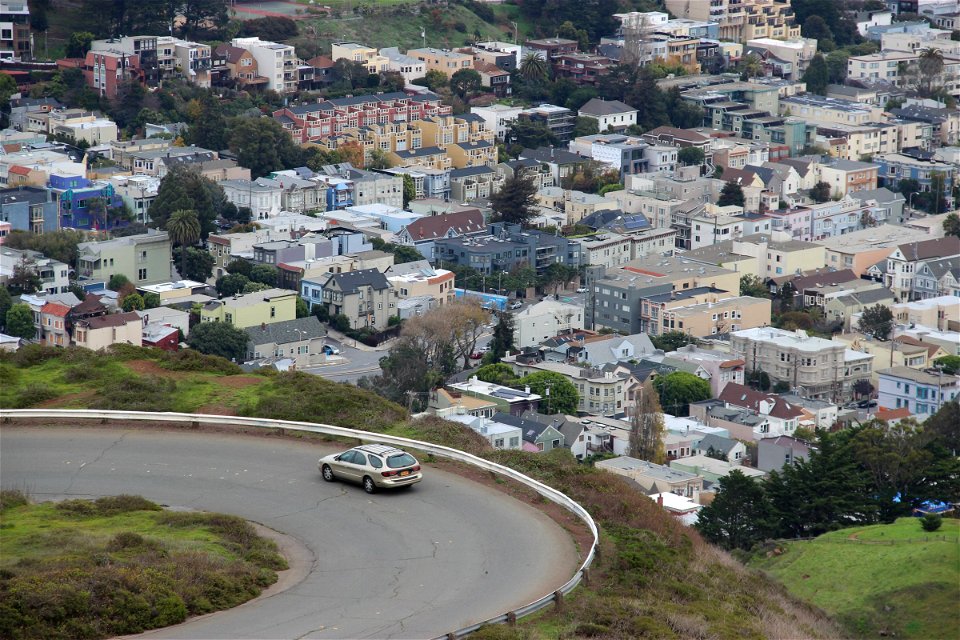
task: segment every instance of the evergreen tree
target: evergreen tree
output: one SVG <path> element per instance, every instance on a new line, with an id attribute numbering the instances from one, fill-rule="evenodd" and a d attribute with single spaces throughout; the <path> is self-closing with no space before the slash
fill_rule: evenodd
<path id="1" fill-rule="evenodd" d="M 831 188 L 829 183 L 821 181 L 815 184 L 813 188 L 810 191 L 811 198 L 817 203 L 822 203 L 830 200 Z"/>
<path id="2" fill-rule="evenodd" d="M 532 178 L 515 176 L 506 180 L 499 190 L 491 198 L 491 205 L 498 219 L 505 222 L 523 224 L 535 213 L 534 207 L 537 189 Z"/>
<path id="3" fill-rule="evenodd" d="M 635 82 L 625 97 L 625 102 L 637 109 L 637 124 L 645 130 L 649 130 L 670 123 L 665 96 L 656 83 L 656 78 L 647 68 L 641 68 L 637 73 Z"/>
<path id="4" fill-rule="evenodd" d="M 29 306 L 24 303 L 18 303 L 12 305 L 7 311 L 5 317 L 5 333 L 12 336 L 27 339 L 33 339 L 36 334 L 36 330 L 33 319 L 33 314 Z"/>
<path id="5" fill-rule="evenodd" d="M 748 550 L 769 537 L 771 509 L 762 484 L 746 476 L 738 469 L 719 479 L 719 490 L 711 503 L 700 510 L 695 528 L 708 540 L 726 549 L 741 549 Z"/>
<path id="6" fill-rule="evenodd" d="M 726 182 L 721 192 L 718 202 L 718 206 L 725 206 L 734 205 L 742 207 L 745 205 L 745 196 L 742 187 L 738 184 L 734 182 Z"/>
<path id="7" fill-rule="evenodd" d="M 879 303 L 874 306 L 863 310 L 857 328 L 861 332 L 872 336 L 878 340 L 886 340 L 890 335 L 893 330 L 894 322 L 893 315 L 889 307 Z"/>
<path id="8" fill-rule="evenodd" d="M 211 91 L 202 97 L 200 114 L 196 121 L 189 128 L 187 137 L 190 143 L 202 148 L 218 151 L 227 148 L 227 125 L 219 101 Z"/>
<path id="9" fill-rule="evenodd" d="M 808 92 L 825 95 L 827 86 L 829 83 L 829 69 L 823 55 L 818 53 L 813 58 L 803 76 L 802 79 L 806 84 Z"/>
<path id="10" fill-rule="evenodd" d="M 194 326 L 191 330 L 187 341 L 190 347 L 208 355 L 217 355 L 240 363 L 246 358 L 249 336 L 245 331 L 225 322 L 214 321 L 216 322 L 203 322 Z"/>
<path id="11" fill-rule="evenodd" d="M 515 329 L 513 315 L 509 313 L 500 313 L 498 316 L 498 321 L 494 329 L 492 339 L 489 345 L 492 362 L 498 362 L 505 356 L 508 351 L 514 350 L 514 333 Z"/>

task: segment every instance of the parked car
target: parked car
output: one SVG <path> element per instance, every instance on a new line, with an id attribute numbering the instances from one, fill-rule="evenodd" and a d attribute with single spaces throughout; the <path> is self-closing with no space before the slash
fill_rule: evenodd
<path id="1" fill-rule="evenodd" d="M 877 406 L 877 400 L 863 400 L 857 403 L 857 408 L 872 408 Z"/>
<path id="2" fill-rule="evenodd" d="M 359 446 L 344 452 L 323 457 L 318 460 L 318 467 L 325 481 L 332 482 L 338 479 L 360 483 L 366 493 L 375 493 L 378 489 L 408 487 L 422 480 L 421 466 L 413 456 L 402 450 L 388 445 L 376 444 L 368 444 Z"/>
<path id="3" fill-rule="evenodd" d="M 517 300 L 512 303 L 509 306 L 510 310 L 514 310 L 522 308 L 523 304 L 521 301 Z"/>
<path id="4" fill-rule="evenodd" d="M 580 287 L 576 289 L 576 293 L 585 293 L 589 290 L 585 287 Z"/>
<path id="5" fill-rule="evenodd" d="M 322 349 L 323 353 L 328 356 L 333 355 L 340 355 L 340 349 L 334 345 L 325 344 Z"/>

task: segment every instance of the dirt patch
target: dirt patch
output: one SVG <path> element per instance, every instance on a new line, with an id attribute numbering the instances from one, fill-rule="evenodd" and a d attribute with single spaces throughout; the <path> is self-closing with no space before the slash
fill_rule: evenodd
<path id="1" fill-rule="evenodd" d="M 77 400 L 83 400 L 91 398 L 96 395 L 97 391 L 92 390 L 62 395 L 57 397 L 37 404 L 31 407 L 35 409 L 48 408 L 62 408 L 72 403 Z"/>
<path id="2" fill-rule="evenodd" d="M 184 374 L 183 372 L 170 371 L 159 366 L 156 362 L 148 360 L 131 360 L 123 363 L 127 368 L 136 373 L 143 375 L 152 375 L 176 378 L 182 378 Z"/>
<path id="3" fill-rule="evenodd" d="M 264 380 L 264 378 L 249 376 L 243 376 L 238 375 L 234 376 L 223 376 L 214 379 L 215 384 L 226 388 L 237 389 L 253 385 L 258 384 Z"/>
<path id="4" fill-rule="evenodd" d="M 203 405 L 197 408 L 196 413 L 217 415 L 230 416 L 234 416 L 238 415 L 235 408 L 220 404 L 206 404 L 208 405 Z"/>

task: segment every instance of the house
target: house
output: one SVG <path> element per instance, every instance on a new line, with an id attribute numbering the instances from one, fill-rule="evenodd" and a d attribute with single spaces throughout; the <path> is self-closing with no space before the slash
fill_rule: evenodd
<path id="1" fill-rule="evenodd" d="M 376 269 L 364 269 L 347 272 L 327 274 L 318 281 L 322 292 L 322 304 L 327 307 L 330 316 L 343 315 L 349 319 L 351 328 L 360 328 L 367 327 L 377 330 L 387 329 L 389 317 L 397 315 L 396 308 L 398 293 L 383 273 Z"/>
<path id="2" fill-rule="evenodd" d="M 696 499 L 703 488 L 703 477 L 696 474 L 683 471 L 626 456 L 621 456 L 614 458 L 596 461 L 595 466 L 609 472 L 623 476 L 637 483 L 646 494 L 665 493 L 669 492 L 681 496 Z"/>
<path id="3" fill-rule="evenodd" d="M 916 299 L 919 295 L 915 286 L 915 278 L 919 264 L 929 260 L 950 258 L 955 259 L 960 259 L 960 238 L 953 236 L 908 243 L 899 245 L 887 258 L 884 279 L 884 285 L 891 289 L 899 301 L 903 301 Z M 930 288 L 925 285 L 922 290 L 925 292 Z"/>
<path id="4" fill-rule="evenodd" d="M 501 182 L 496 172 L 488 166 L 482 165 L 451 170 L 449 175 L 451 195 L 452 199 L 459 202 L 468 202 L 474 200 L 487 199 L 496 192 Z"/>
<path id="5" fill-rule="evenodd" d="M 275 358 L 290 358 L 298 369 L 320 363 L 326 358 L 323 349 L 327 332 L 315 315 L 281 322 L 251 326 L 244 328 L 249 337 L 246 357 L 248 361 Z"/>
<path id="6" fill-rule="evenodd" d="M 610 130 L 621 130 L 636 124 L 638 110 L 622 102 L 615 100 L 605 100 L 601 98 L 592 98 L 579 109 L 578 116 L 597 120 L 599 132 L 604 132 Z"/>
<path id="7" fill-rule="evenodd" d="M 69 289 L 69 265 L 50 258 L 45 257 L 42 253 L 30 250 L 18 250 L 0 244 L 0 285 L 5 285 L 14 274 L 18 267 L 37 274 L 41 281 L 42 291 L 49 294 L 66 293 Z"/>
<path id="8" fill-rule="evenodd" d="M 860 291 L 856 291 L 829 299 L 824 306 L 825 318 L 832 323 L 840 323 L 845 331 L 850 329 L 850 319 L 853 314 L 861 313 L 864 309 L 872 307 L 878 304 L 889 306 L 893 304 L 894 300 L 893 294 L 890 290 L 882 287 Z"/>
<path id="9" fill-rule="evenodd" d="M 771 438 L 764 438 L 759 441 L 757 446 L 758 452 L 757 468 L 765 472 L 778 471 L 783 467 L 801 461 L 808 460 L 812 447 L 804 441 L 791 436 L 783 435 Z"/>
<path id="10" fill-rule="evenodd" d="M 180 330 L 176 327 L 169 324 L 155 322 L 142 325 L 142 346 L 147 347 L 154 347 L 165 351 L 174 352 L 179 351 L 179 342 Z"/>
<path id="11" fill-rule="evenodd" d="M 230 40 L 230 45 L 248 51 L 257 62 L 258 73 L 267 78 L 266 88 L 282 94 L 288 94 L 296 92 L 298 88 L 298 61 L 293 46 L 267 41 L 263 41 L 258 37 L 237 37 Z"/>
<path id="12" fill-rule="evenodd" d="M 458 393 L 465 397 L 471 397 L 495 403 L 501 413 L 508 413 L 517 417 L 529 410 L 537 410 L 542 397 L 529 391 L 529 387 L 520 390 L 478 380 L 475 376 L 464 382 L 449 383 L 445 386 L 453 394 Z"/>
<path id="13" fill-rule="evenodd" d="M 800 425 L 809 429 L 831 429 L 837 422 L 839 408 L 836 404 L 829 402 L 807 398 L 794 394 L 779 394 L 783 400 L 793 405 L 800 407 L 804 414 L 800 421 Z"/>
<path id="14" fill-rule="evenodd" d="M 770 425 L 770 432 L 776 434 L 784 434 L 789 435 L 796 430 L 803 415 L 803 411 L 798 407 L 790 404 L 776 394 L 770 394 L 754 390 L 741 384 L 731 383 L 726 386 L 722 393 L 718 396 L 718 400 L 730 406 L 748 409 L 767 419 Z"/>
<path id="15" fill-rule="evenodd" d="M 912 296 L 919 300 L 945 296 L 960 297 L 960 260 L 953 258 L 940 258 L 923 261 L 917 264 L 916 274 L 914 278 L 914 287 Z"/>
<path id="16" fill-rule="evenodd" d="M 493 63 L 487 62 L 481 60 L 474 63 L 474 69 L 480 74 L 481 80 L 481 86 L 485 87 L 498 98 L 503 98 L 512 95 L 511 79 L 511 75 L 509 71 L 500 68 Z"/>
<path id="17" fill-rule="evenodd" d="M 400 73 L 406 84 L 412 84 L 413 80 L 424 77 L 426 72 L 426 66 L 424 62 L 415 57 L 401 53 L 397 47 L 380 48 L 379 55 L 387 59 L 388 70 Z"/>
<path id="18" fill-rule="evenodd" d="M 268 79 L 259 74 L 258 61 L 249 50 L 223 43 L 216 47 L 214 54 L 217 58 L 221 59 L 226 69 L 226 77 L 236 83 L 238 87 L 255 89 L 268 84 Z"/>
<path id="19" fill-rule="evenodd" d="M 600 335 L 585 337 L 581 331 L 579 339 L 567 343 L 566 355 L 567 359 L 588 363 L 592 366 L 597 367 L 631 360 L 649 355 L 654 353 L 655 348 L 647 334 L 641 333 L 624 336 L 618 334 Z"/>
<path id="20" fill-rule="evenodd" d="M 70 337 L 67 327 L 67 317 L 70 311 L 70 307 L 58 302 L 51 301 L 44 304 L 40 310 L 40 318 L 41 330 L 37 337 L 45 344 L 49 346 L 58 346 L 65 347 L 70 345 Z"/>
<path id="21" fill-rule="evenodd" d="M 227 200 L 238 207 L 250 208 L 253 219 L 257 220 L 276 215 L 282 208 L 281 204 L 284 188 L 280 181 L 264 178 L 258 178 L 254 180 L 222 180 L 219 185 L 223 188 Z"/>
<path id="22" fill-rule="evenodd" d="M 296 299 L 297 295 L 295 291 L 274 288 L 248 294 L 208 302 L 201 307 L 200 318 L 201 322 L 221 321 L 241 329 L 256 326 L 292 320 L 296 318 Z"/>
<path id="23" fill-rule="evenodd" d="M 735 465 L 742 464 L 747 455 L 745 444 L 737 440 L 723 437 L 712 434 L 708 434 L 701 439 L 694 449 L 696 455 L 703 455 L 709 457 L 715 457 Z"/>
<path id="24" fill-rule="evenodd" d="M 690 498 L 677 495 L 671 492 L 651 494 L 648 497 L 656 502 L 662 508 L 687 526 L 693 526 L 697 521 L 699 512 L 704 506 Z"/>
<path id="25" fill-rule="evenodd" d="M 533 160 L 552 175 L 554 185 L 566 186 L 573 176 L 594 161 L 591 158 L 552 147 L 542 147 L 537 149 L 523 149 L 517 158 L 521 160 Z"/>
<path id="26" fill-rule="evenodd" d="M 510 426 L 518 428 L 521 432 L 523 443 L 521 448 L 525 451 L 549 451 L 564 446 L 564 438 L 559 429 L 559 424 L 546 423 L 532 419 L 506 413 L 497 413 L 491 420 Z"/>
<path id="27" fill-rule="evenodd" d="M 820 166 L 821 181 L 826 182 L 831 185 L 831 194 L 835 197 L 842 197 L 852 192 L 877 189 L 877 185 L 879 166 L 875 164 L 840 159 L 835 162 Z"/>
<path id="28" fill-rule="evenodd" d="M 467 413 L 456 413 L 444 416 L 446 420 L 462 424 L 476 432 L 486 439 L 493 448 L 500 450 L 521 450 L 523 446 L 523 439 L 521 427 L 501 421 L 496 416 L 503 416 L 508 414 L 497 414 L 493 417 L 478 416 Z"/>
<path id="29" fill-rule="evenodd" d="M 455 273 L 444 269 L 434 269 L 425 259 L 392 266 L 385 274 L 392 287 L 397 291 L 400 300 L 427 296 L 435 300 L 438 306 L 452 302 L 455 298 L 454 287 Z"/>
<path id="30" fill-rule="evenodd" d="M 428 411 L 436 416 L 447 418 L 459 415 L 464 415 L 472 417 L 483 417 L 490 418 L 499 411 L 497 403 L 491 400 L 468 395 L 455 391 L 440 388 L 434 390 L 430 395 Z M 519 449 L 519 440 L 514 447 Z"/>
<path id="31" fill-rule="evenodd" d="M 78 245 L 78 274 L 81 280 L 87 280 L 107 282 L 114 275 L 124 275 L 137 286 L 170 281 L 172 254 L 170 237 L 166 231 L 150 230 L 145 233 L 102 241 L 83 242 Z"/>
<path id="32" fill-rule="evenodd" d="M 944 403 L 955 400 L 960 394 L 960 375 L 944 375 L 941 370 L 929 369 L 920 371 L 904 366 L 896 366 L 878 371 L 879 383 L 878 406 L 888 409 L 907 408 L 920 423 L 937 412 Z"/>
<path id="33" fill-rule="evenodd" d="M 521 348 L 537 345 L 551 337 L 564 332 L 583 328 L 583 308 L 579 305 L 570 304 L 551 299 L 547 299 L 530 306 L 520 311 L 514 315 L 514 344 L 517 348 Z"/>
<path id="34" fill-rule="evenodd" d="M 0 222 L 9 223 L 11 230 L 31 231 L 38 234 L 59 230 L 60 224 L 58 204 L 48 189 L 29 186 L 21 186 L 7 189 L 0 189 Z"/>
<path id="35" fill-rule="evenodd" d="M 77 321 L 74 328 L 73 341 L 78 346 L 94 350 L 104 349 L 114 344 L 119 344 L 123 343 L 141 346 L 143 323 L 141 317 L 135 312 L 127 312 L 99 316 Z"/>
<path id="36" fill-rule="evenodd" d="M 744 370 L 745 360 L 738 358 L 734 358 L 728 353 L 703 349 L 691 344 L 667 354 L 671 358 L 697 364 L 709 375 L 709 381 L 711 385 L 711 391 L 714 397 L 718 397 L 729 383 L 744 384 Z"/>

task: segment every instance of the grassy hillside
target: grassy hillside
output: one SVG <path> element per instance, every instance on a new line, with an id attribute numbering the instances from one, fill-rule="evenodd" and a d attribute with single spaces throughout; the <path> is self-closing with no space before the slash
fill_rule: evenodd
<path id="1" fill-rule="evenodd" d="M 960 623 L 960 520 L 947 519 L 940 530 L 932 534 L 924 533 L 917 518 L 901 518 L 892 524 L 842 530 L 826 534 L 814 540 L 786 543 L 781 546 L 782 554 L 756 558 L 751 564 L 781 581 L 791 593 L 833 614 L 852 636 L 869 638 L 881 635 L 922 639 L 955 638 Z"/>
<path id="2" fill-rule="evenodd" d="M 411 421 L 403 408 L 362 390 L 301 373 L 248 375 L 222 359 L 168 354 L 136 347 L 122 347 L 107 354 L 94 354 L 75 348 L 64 350 L 32 346 L 13 355 L 0 355 L 0 406 L 94 407 L 213 412 L 330 423 L 419 439 L 468 451 L 513 467 L 572 496 L 592 513 L 602 530 L 602 551 L 592 569 L 589 587 L 578 589 L 568 598 L 563 611 L 546 611 L 514 628 L 499 627 L 484 631 L 478 637 L 528 640 L 562 638 L 836 638 L 842 634 L 820 611 L 790 596 L 774 581 L 741 565 L 665 513 L 621 478 L 578 463 L 563 449 L 546 454 L 493 451 L 482 437 L 465 427 L 439 419 Z M 508 484 L 495 484 L 533 503 L 540 499 Z"/>

